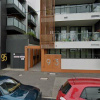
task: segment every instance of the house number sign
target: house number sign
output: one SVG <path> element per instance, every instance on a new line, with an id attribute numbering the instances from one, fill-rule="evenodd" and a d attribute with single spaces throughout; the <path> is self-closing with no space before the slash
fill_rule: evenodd
<path id="1" fill-rule="evenodd" d="M 58 66 L 59 64 L 59 59 L 55 59 L 56 63 L 55 61 L 55 66 Z M 46 62 L 49 66 L 51 64 L 51 60 L 49 59 L 47 59 Z"/>
<path id="2" fill-rule="evenodd" d="M 7 61 L 7 55 L 5 54 L 1 54 L 1 60 L 2 62 Z"/>
<path id="3" fill-rule="evenodd" d="M 51 64 L 51 60 L 50 59 L 46 59 L 48 60 L 46 61 L 49 66 Z"/>
<path id="4" fill-rule="evenodd" d="M 56 63 L 55 64 L 57 67 L 59 64 L 59 60 L 57 59 L 55 59 Z"/>

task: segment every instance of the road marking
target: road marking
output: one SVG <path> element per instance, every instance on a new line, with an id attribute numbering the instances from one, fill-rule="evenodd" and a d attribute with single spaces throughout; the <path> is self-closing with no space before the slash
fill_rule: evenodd
<path id="1" fill-rule="evenodd" d="M 48 80 L 48 78 L 40 78 L 40 80 Z"/>

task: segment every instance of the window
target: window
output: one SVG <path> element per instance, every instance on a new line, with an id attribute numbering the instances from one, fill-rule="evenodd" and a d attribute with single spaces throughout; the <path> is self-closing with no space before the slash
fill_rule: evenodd
<path id="1" fill-rule="evenodd" d="M 86 58 L 86 50 L 85 49 L 81 49 L 81 58 Z"/>
<path id="2" fill-rule="evenodd" d="M 76 57 L 76 58 L 80 58 L 80 49 L 77 49 L 75 53 Z"/>
<path id="3" fill-rule="evenodd" d="M 60 27 L 56 27 L 55 30 L 55 39 L 56 41 L 60 41 L 61 39 L 61 28 Z"/>
<path id="4" fill-rule="evenodd" d="M 84 89 L 81 95 L 81 98 L 88 100 L 100 100 L 100 87 L 88 87 Z"/>
<path id="5" fill-rule="evenodd" d="M 71 89 L 71 85 L 67 82 L 62 86 L 61 91 L 65 94 L 67 94 L 70 89 Z"/>
<path id="6" fill-rule="evenodd" d="M 92 58 L 92 50 L 90 49 L 88 50 L 87 51 L 87 58 Z"/>
<path id="7" fill-rule="evenodd" d="M 67 54 L 66 53 L 66 49 L 62 49 L 61 52 L 62 58 L 66 58 Z"/>
<path id="8" fill-rule="evenodd" d="M 3 92 L 5 95 L 6 95 L 13 92 L 14 90 L 20 86 L 20 82 L 19 84 L 16 80 L 12 79 L 7 79 L 5 80 L 0 82 L 0 88 Z"/>
<path id="9" fill-rule="evenodd" d="M 67 29 L 67 27 L 61 27 L 61 33 L 66 33 Z"/>
<path id="10" fill-rule="evenodd" d="M 75 53 L 76 49 L 70 49 L 70 58 L 75 58 Z"/>
<path id="11" fill-rule="evenodd" d="M 61 41 L 67 40 L 66 39 L 67 37 L 66 36 L 67 28 L 65 27 L 61 27 Z"/>
<path id="12" fill-rule="evenodd" d="M 55 33 L 61 33 L 61 28 L 59 27 L 55 27 Z"/>
<path id="13" fill-rule="evenodd" d="M 79 49 L 73 48 L 75 49 L 50 49 L 48 50 L 48 54 L 61 54 L 62 58 L 65 59 L 100 59 L 100 52 L 99 54 L 100 49 Z"/>
<path id="14" fill-rule="evenodd" d="M 50 52 L 50 54 L 55 54 L 55 49 L 51 49 Z"/>
<path id="15" fill-rule="evenodd" d="M 91 41 L 92 39 L 92 27 L 91 26 L 87 27 L 72 27 L 71 25 L 70 30 L 70 37 L 71 41 Z"/>
<path id="16" fill-rule="evenodd" d="M 56 54 L 60 54 L 60 49 L 57 49 L 56 52 Z"/>

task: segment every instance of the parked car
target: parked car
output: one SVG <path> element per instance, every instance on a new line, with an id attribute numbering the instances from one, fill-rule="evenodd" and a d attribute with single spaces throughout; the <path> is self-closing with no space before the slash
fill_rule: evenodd
<path id="1" fill-rule="evenodd" d="M 68 81 L 62 86 L 61 87 L 58 93 L 56 100 L 100 100 L 100 79 L 94 78 L 71 78 L 73 79 L 68 79 Z"/>
<path id="2" fill-rule="evenodd" d="M 37 88 L 32 86 L 26 85 L 25 85 L 21 83 L 15 79 L 7 76 L 0 76 L 0 100 L 41 100 L 41 96 L 40 89 Z"/>

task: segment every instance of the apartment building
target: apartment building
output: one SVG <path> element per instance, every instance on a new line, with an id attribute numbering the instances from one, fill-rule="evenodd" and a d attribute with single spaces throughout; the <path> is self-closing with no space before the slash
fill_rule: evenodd
<path id="1" fill-rule="evenodd" d="M 39 39 L 35 36 L 39 33 L 36 33 L 37 21 L 37 13 L 26 0 L 1 0 L 1 7 L 0 5 L 1 11 L 1 16 L 0 14 L 1 20 L 1 32 L 0 39 L 1 37 L 0 45 L 1 43 L 0 50 L 1 54 L 1 59 L 0 63 L 4 65 L 2 65 L 0 66 L 2 70 L 2 68 L 6 68 L 7 66 L 13 68 L 24 68 L 25 52 L 25 46 L 32 45 L 39 45 Z M 3 62 L 4 57 L 5 59 Z"/>
<path id="2" fill-rule="evenodd" d="M 42 53 L 41 51 L 42 56 L 41 65 L 42 71 L 57 72 L 83 72 L 83 73 L 87 72 L 96 73 L 100 73 L 100 0 L 40 0 L 41 2 L 41 15 L 40 20 L 41 26 L 40 31 L 41 47 Z"/>

